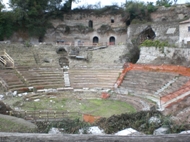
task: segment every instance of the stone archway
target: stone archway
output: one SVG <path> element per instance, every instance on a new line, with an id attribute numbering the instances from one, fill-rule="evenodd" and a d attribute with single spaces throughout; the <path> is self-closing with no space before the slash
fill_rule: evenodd
<path id="1" fill-rule="evenodd" d="M 59 60 L 59 64 L 61 68 L 68 66 L 69 66 L 68 54 L 66 49 L 63 47 L 61 47 L 57 49 L 56 52 L 56 53 L 60 55 Z"/>
<path id="2" fill-rule="evenodd" d="M 94 38 L 93 36 L 93 44 L 95 44 L 99 43 L 99 39 L 96 35 Z"/>
<path id="3" fill-rule="evenodd" d="M 113 36 L 112 35 L 109 39 L 109 45 L 115 45 L 115 37 Z"/>

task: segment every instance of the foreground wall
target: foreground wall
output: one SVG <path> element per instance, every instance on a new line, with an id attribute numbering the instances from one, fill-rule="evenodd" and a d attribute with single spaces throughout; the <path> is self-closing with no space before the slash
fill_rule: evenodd
<path id="1" fill-rule="evenodd" d="M 120 142 L 155 142 L 189 142 L 190 138 L 190 135 L 188 134 L 177 134 L 169 135 L 151 136 L 123 136 L 105 135 L 70 135 L 66 134 L 64 135 L 60 135 L 40 134 L 14 133 L 0 133 L 0 142 L 53 142 L 77 142 L 117 142 L 115 141 Z"/>
<path id="2" fill-rule="evenodd" d="M 127 35 L 128 39 L 132 39 L 137 35 L 138 35 L 149 26 L 151 26 L 152 29 L 155 34 L 156 38 L 155 36 L 154 40 L 158 40 L 165 41 L 169 42 L 170 44 L 178 46 L 179 45 L 178 40 L 179 42 L 179 22 L 173 21 L 172 23 L 170 22 L 164 21 L 166 22 L 155 22 L 142 24 L 142 23 L 131 24 L 128 28 Z M 171 29 L 171 33 L 170 31 Z"/>
<path id="3" fill-rule="evenodd" d="M 190 60 L 190 49 L 188 48 L 175 48 L 165 47 L 162 49 L 161 49 L 154 47 L 141 47 L 140 50 L 140 57 L 138 61 L 138 63 L 143 63 L 147 64 L 150 63 L 156 59 L 156 58 L 161 57 L 166 57 L 170 59 L 171 59 L 175 60 L 179 58 L 175 58 L 177 57 L 180 57 L 185 59 L 188 63 Z M 182 62 L 181 64 L 183 64 Z"/>

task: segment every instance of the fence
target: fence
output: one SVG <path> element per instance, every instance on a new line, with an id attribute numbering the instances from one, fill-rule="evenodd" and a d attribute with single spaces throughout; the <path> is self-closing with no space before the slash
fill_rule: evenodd
<path id="1" fill-rule="evenodd" d="M 124 43 L 120 43 L 116 44 L 115 42 L 110 42 L 106 43 L 108 42 L 103 43 L 102 41 L 102 43 L 98 43 L 86 42 L 79 42 L 76 44 L 75 44 L 72 42 L 56 42 L 56 45 L 61 45 L 76 46 L 80 46 L 89 47 L 98 46 L 102 46 L 117 45 L 124 45 Z"/>
<path id="2" fill-rule="evenodd" d="M 74 118 L 79 117 L 83 117 L 81 116 L 83 115 L 78 112 L 66 112 L 54 110 L 50 110 L 52 111 L 6 111 L 6 114 L 12 116 L 19 117 L 17 118 L 22 118 L 26 120 L 33 121 L 50 121 L 61 120 L 66 117 L 72 118 L 72 117 Z"/>
<path id="3" fill-rule="evenodd" d="M 72 42 L 56 42 L 56 45 L 62 45 L 75 46 L 82 46 L 86 47 L 99 46 L 107 46 L 107 43 L 98 43 L 84 42 L 80 42 L 76 44 L 75 44 Z M 112 45 L 114 44 L 109 44 Z"/>

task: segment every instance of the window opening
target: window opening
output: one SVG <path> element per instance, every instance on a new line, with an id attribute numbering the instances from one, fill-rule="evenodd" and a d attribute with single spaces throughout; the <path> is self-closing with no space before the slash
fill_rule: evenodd
<path id="1" fill-rule="evenodd" d="M 89 22 L 89 27 L 92 28 L 93 28 L 93 21 L 91 19 Z"/>

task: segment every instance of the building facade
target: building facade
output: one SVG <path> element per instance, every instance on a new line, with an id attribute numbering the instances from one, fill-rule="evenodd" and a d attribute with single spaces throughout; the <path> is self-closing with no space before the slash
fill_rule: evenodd
<path id="1" fill-rule="evenodd" d="M 190 42 L 190 18 L 189 20 L 183 21 L 179 23 L 179 42 L 183 44 L 188 44 L 189 46 Z"/>
<path id="2" fill-rule="evenodd" d="M 107 44 L 108 45 L 114 45 L 125 44 L 127 36 L 127 28 L 126 23 L 122 22 L 122 18 L 121 14 L 115 15 L 111 15 L 107 14 L 98 16 L 94 14 L 76 13 L 72 14 L 65 14 L 63 20 L 52 20 L 53 28 L 48 30 L 45 36 L 44 40 L 45 42 L 52 41 L 62 41 L 62 43 L 68 44 L 81 45 L 96 44 L 103 45 Z"/>

